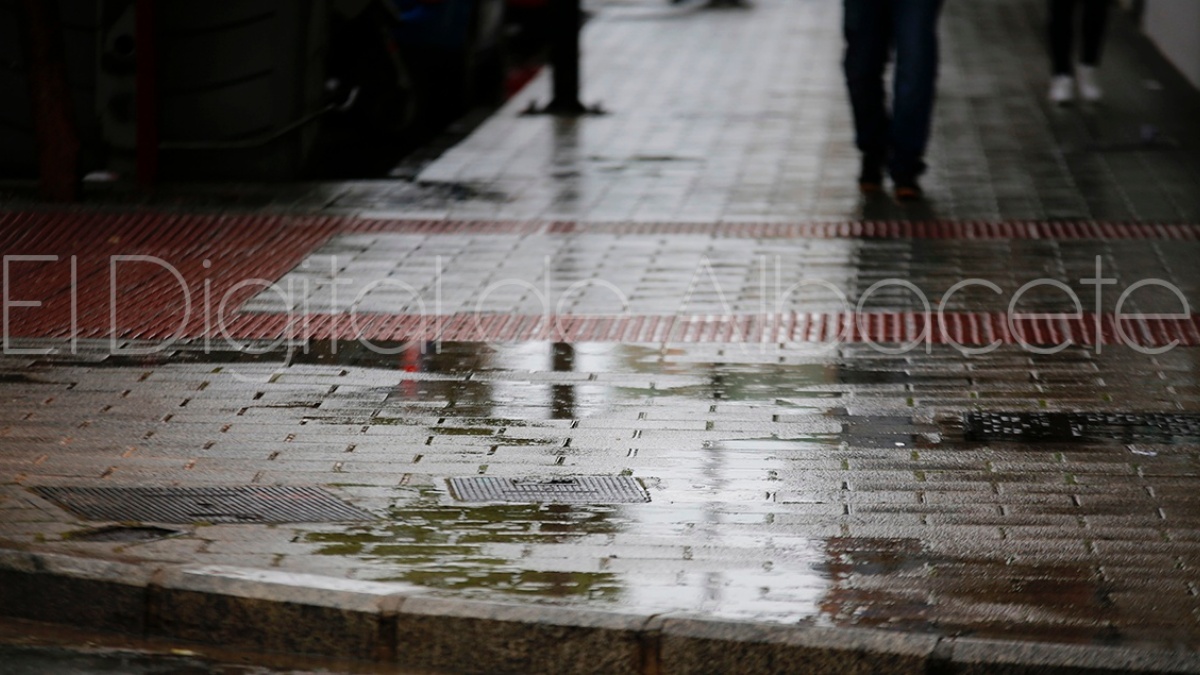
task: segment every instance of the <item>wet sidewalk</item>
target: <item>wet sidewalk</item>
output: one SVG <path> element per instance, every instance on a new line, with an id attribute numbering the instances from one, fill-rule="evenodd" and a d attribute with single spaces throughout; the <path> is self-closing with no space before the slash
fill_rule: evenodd
<path id="1" fill-rule="evenodd" d="M 811 0 L 803 2 L 757 2 L 752 9 L 713 9 L 700 2 L 679 10 L 653 3 L 605 3 L 585 31 L 584 100 L 612 111 L 607 116 L 568 120 L 520 116 L 529 103 L 548 100 L 549 78 L 543 77 L 463 143 L 419 174 L 424 182 L 466 186 L 479 196 L 429 213 L 447 217 L 556 218 L 614 221 L 816 220 L 918 218 L 997 220 L 1070 219 L 1187 221 L 1200 215 L 1195 186 L 1200 179 L 1200 138 L 1192 121 L 1200 109 L 1195 92 L 1148 55 L 1149 47 L 1121 17 L 1102 75 L 1109 99 L 1095 107 L 1056 108 L 1046 101 L 1047 69 L 1044 41 L 1044 1 L 947 3 L 941 29 L 944 55 L 926 187 L 932 199 L 920 208 L 902 210 L 884 198 L 862 202 L 856 188 L 858 159 L 841 70 L 841 3 Z"/>
<path id="2" fill-rule="evenodd" d="M 527 343 L 506 345 L 446 344 L 439 353 L 382 356 L 348 347 L 339 355 L 274 352 L 258 357 L 192 347 L 148 357 L 117 357 L 87 343 L 80 354 L 5 360 L 3 539 L 47 551 L 285 570 L 375 581 L 394 580 L 470 597 L 659 612 L 684 611 L 722 617 L 1053 641 L 1196 648 L 1197 635 L 1196 441 L 1200 436 L 1194 349 L 1148 358 L 1120 348 L 1098 355 L 1082 347 L 1044 358 L 1005 348 L 981 360 L 946 349 L 894 357 L 852 347 L 818 358 L 771 346 L 680 346 Z M 318 486 L 368 512 L 357 524 L 258 524 L 220 506 L 158 533 L 103 536 L 100 523 L 81 520 L 31 487 Z M 456 479 L 574 480 L 584 476 L 630 476 L 647 488 L 648 503 L 583 492 L 562 504 L 468 502 L 450 484 Z M 1003 412 L 1050 424 L 1068 411 L 1094 415 L 1088 434 L 972 431 L 971 414 Z M 1140 421 L 1126 415 L 1151 411 L 1160 416 Z"/>
<path id="3" fill-rule="evenodd" d="M 370 599 L 418 589 L 420 608 L 462 600 L 522 608 L 483 611 L 484 619 L 559 608 L 637 618 L 636 651 L 667 654 L 654 623 L 695 615 L 851 635 L 870 628 L 934 663 L 955 639 L 997 639 L 1019 660 L 1035 642 L 1127 650 L 1088 652 L 1114 672 L 1134 665 L 1109 656 L 1162 649 L 1193 670 L 1200 641 L 1200 320 L 1198 160 L 1194 92 L 1179 91 L 1129 31 L 1117 31 L 1105 76 L 1112 98 L 1097 109 L 1052 110 L 1044 103 L 1037 7 L 1032 0 L 946 3 L 946 69 L 926 205 L 907 209 L 859 197 L 838 67 L 838 2 L 761 2 L 747 10 L 635 3 L 603 3 L 586 29 L 588 101 L 602 99 L 610 115 L 566 121 L 516 115 L 545 94 L 543 79 L 422 173 L 421 180 L 301 187 L 164 191 L 157 202 L 112 200 L 90 210 L 11 209 L 0 216 L 0 246 L 8 260 L 4 351 L 0 367 L 0 542 L 8 548 L 121 562 L 143 571 L 184 564 L 244 580 L 254 570 L 322 576 L 312 594 L 345 587 Z M 187 574 L 145 571 L 153 601 L 143 620 L 161 620 L 155 594 Z M 389 659 L 424 641 L 411 625 L 390 641 Z M 387 604 L 378 631 L 396 630 L 396 607 Z M 499 661 L 500 672 L 536 671 L 525 662 Z"/>
<path id="4" fill-rule="evenodd" d="M 404 166 L 416 179 L 288 185 L 167 184 L 152 197 L 104 183 L 88 186 L 90 200 L 116 207 L 291 212 L 467 219 L 708 222 L 925 219 L 985 220 L 1076 219 L 1188 222 L 1200 218 L 1200 133 L 1193 121 L 1200 115 L 1200 97 L 1123 15 L 1114 20 L 1101 77 L 1108 98 L 1097 106 L 1053 107 L 1046 99 L 1049 66 L 1044 43 L 1045 2 L 1025 0 L 947 3 L 942 22 L 943 62 L 926 185 L 930 201 L 904 210 L 885 198 L 862 201 L 855 186 L 858 162 L 841 71 L 840 3 L 830 0 L 761 0 L 751 8 L 709 8 L 702 1 L 674 5 L 646 0 L 595 0 L 583 38 L 583 101 L 602 104 L 608 115 L 571 120 L 521 114 L 531 105 L 549 100 L 550 76 L 543 73 L 463 142 L 427 166 Z M 0 193 L 10 203 L 27 202 L 29 191 L 11 185 Z"/>

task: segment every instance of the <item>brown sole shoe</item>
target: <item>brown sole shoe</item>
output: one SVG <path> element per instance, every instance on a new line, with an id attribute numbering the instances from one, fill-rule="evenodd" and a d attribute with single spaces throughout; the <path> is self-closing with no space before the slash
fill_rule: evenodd
<path id="1" fill-rule="evenodd" d="M 881 182 L 861 181 L 859 183 L 859 188 L 862 195 L 873 195 L 881 193 L 883 190 L 883 186 Z"/>
<path id="2" fill-rule="evenodd" d="M 910 203 L 920 201 L 924 198 L 924 192 L 915 180 L 907 179 L 909 180 L 901 179 L 896 181 L 894 192 L 894 197 L 897 202 L 902 203 Z"/>
<path id="3" fill-rule="evenodd" d="M 883 166 L 884 162 L 876 154 L 864 154 L 861 161 L 860 174 L 858 178 L 859 191 L 864 195 L 876 194 L 882 191 L 884 178 Z"/>

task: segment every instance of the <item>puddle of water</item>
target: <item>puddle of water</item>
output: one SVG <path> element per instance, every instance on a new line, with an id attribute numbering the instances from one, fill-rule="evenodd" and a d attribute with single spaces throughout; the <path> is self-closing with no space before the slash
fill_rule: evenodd
<path id="1" fill-rule="evenodd" d="M 63 539 L 75 542 L 134 543 L 155 541 L 180 535 L 183 531 L 151 526 L 110 526 L 64 533 Z"/>
<path id="2" fill-rule="evenodd" d="M 696 536 L 711 528 L 713 552 L 729 546 L 749 547 L 735 567 L 728 553 L 706 558 L 699 548 L 683 547 L 677 559 L 663 558 L 657 567 L 644 560 L 633 567 L 614 569 L 626 554 L 638 559 L 637 546 L 605 548 L 611 537 L 625 532 L 651 535 L 660 528 L 681 526 L 628 508 L 499 504 L 475 506 L 445 506 L 438 489 L 421 489 L 411 502 L 397 505 L 388 521 L 331 532 L 310 532 L 305 537 L 319 555 L 352 557 L 369 565 L 369 578 L 399 581 L 480 597 L 518 596 L 545 603 L 598 603 L 620 608 L 701 611 L 721 616 L 961 635 L 1033 639 L 1091 643 L 1119 643 L 1127 639 L 1110 596 L 1113 590 L 1096 567 L 1086 563 L 1029 564 L 1013 558 L 1002 560 L 932 549 L 916 538 L 840 537 L 775 543 L 769 531 L 735 540 L 702 521 L 694 524 Z"/>
<path id="3" fill-rule="evenodd" d="M 491 428 L 457 427 L 438 426 L 430 428 L 434 432 L 438 435 L 451 436 L 492 436 L 496 435 L 495 429 Z"/>
<path id="4" fill-rule="evenodd" d="M 450 182 L 418 181 L 413 184 L 424 193 L 426 198 L 436 198 L 440 201 L 456 202 L 479 201 L 498 203 L 509 201 L 509 196 L 503 192 L 467 182 Z"/>
<path id="5" fill-rule="evenodd" d="M 0 373 L 0 384 L 67 384 L 45 380 L 28 374 L 18 373 Z"/>
<path id="6" fill-rule="evenodd" d="M 704 448 L 718 448 L 735 451 L 770 452 L 805 451 L 820 449 L 827 451 L 830 446 L 838 446 L 840 442 L 840 436 L 833 434 L 826 435 L 815 435 L 802 437 L 780 438 L 771 437 L 763 438 L 724 440 L 717 442 L 704 442 Z"/>
<path id="7" fill-rule="evenodd" d="M 631 570 L 606 571 L 604 567 L 620 563 L 622 555 L 638 558 L 637 548 L 612 549 L 606 545 L 616 533 L 652 533 L 655 519 L 643 522 L 638 513 L 619 506 L 540 505 L 528 504 L 445 505 L 439 489 L 423 488 L 415 491 L 414 498 L 392 510 L 390 521 L 334 531 L 306 533 L 303 540 L 318 545 L 317 555 L 353 557 L 369 565 L 372 579 L 401 581 L 461 594 L 495 598 L 495 594 L 524 597 L 541 602 L 587 602 L 627 608 L 700 609 L 719 606 L 726 615 L 753 616 L 752 606 L 762 592 L 758 585 L 746 585 L 747 574 L 692 575 L 671 573 L 669 580 Z M 772 579 L 781 582 L 794 578 L 780 570 Z M 711 588 L 698 596 L 693 581 Z M 664 558 L 665 570 L 674 566 Z M 680 560 L 691 556 L 680 550 Z M 557 569 L 541 569 L 549 563 Z M 806 573 L 818 582 L 815 573 Z"/>
<path id="8" fill-rule="evenodd" d="M 725 366 L 719 363 L 697 365 L 688 375 L 703 379 L 702 382 L 673 385 L 668 381 L 660 383 L 656 382 L 654 387 L 624 387 L 620 390 L 628 396 L 638 396 L 650 398 L 673 397 L 692 399 L 757 402 L 778 400 L 780 392 L 787 392 L 789 397 L 804 398 L 831 398 L 841 395 L 836 392 L 806 391 L 813 388 L 837 384 L 834 372 L 824 365 L 799 364 L 781 368 L 762 369 L 743 366 Z"/>
<path id="9" fill-rule="evenodd" d="M 1052 634 L 1056 642 L 1115 643 L 1121 638 L 1110 622 L 1117 617 L 1108 598 L 1111 589 L 1098 569 L 1086 564 L 1033 565 L 1007 560 L 979 559 L 929 551 L 917 539 L 833 538 L 825 540 L 826 563 L 822 566 L 833 586 L 821 602 L 822 620 L 838 626 L 856 626 L 1045 641 Z"/>
<path id="10" fill-rule="evenodd" d="M 836 383 L 855 386 L 870 385 L 901 384 L 906 384 L 911 381 L 909 375 L 902 371 L 890 371 L 858 370 L 846 368 L 841 368 L 836 371 Z"/>
<path id="11" fill-rule="evenodd" d="M 586 538 L 602 538 L 621 530 L 623 517 L 615 506 L 512 504 L 444 505 L 442 489 L 421 488 L 410 503 L 394 508 L 385 521 L 340 530 L 306 533 L 303 540 L 318 545 L 316 555 L 355 557 L 379 570 L 381 579 L 404 581 L 434 588 L 453 590 L 477 589 L 535 595 L 615 595 L 621 588 L 612 574 L 583 570 L 568 573 L 530 570 L 520 562 L 526 546 L 558 546 Z"/>

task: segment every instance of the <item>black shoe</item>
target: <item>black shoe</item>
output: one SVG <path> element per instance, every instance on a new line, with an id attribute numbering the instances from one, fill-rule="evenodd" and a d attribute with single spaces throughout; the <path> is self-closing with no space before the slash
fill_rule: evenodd
<path id="1" fill-rule="evenodd" d="M 916 178 L 912 176 L 903 176 L 899 177 L 894 177 L 894 196 L 897 202 L 902 203 L 911 203 L 923 200 L 924 193 Z"/>
<path id="2" fill-rule="evenodd" d="M 883 190 L 883 161 L 873 155 L 863 155 L 860 175 L 858 180 L 860 191 L 864 194 L 874 194 Z"/>

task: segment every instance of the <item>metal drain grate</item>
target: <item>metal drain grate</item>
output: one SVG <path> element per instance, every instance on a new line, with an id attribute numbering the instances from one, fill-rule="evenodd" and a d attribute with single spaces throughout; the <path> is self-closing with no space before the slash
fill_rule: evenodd
<path id="1" fill-rule="evenodd" d="M 543 480 L 484 477 L 450 478 L 449 483 L 452 495 L 459 501 L 474 502 L 487 502 L 491 501 L 529 503 L 590 504 L 634 503 L 650 502 L 649 494 L 635 478 L 624 476 L 586 476 Z"/>
<path id="2" fill-rule="evenodd" d="M 1054 442 L 1115 440 L 1125 442 L 1171 443 L 1200 441 L 1200 415 L 1164 413 L 1012 413 L 972 412 L 965 415 L 964 432 L 967 440 L 984 441 L 1031 441 Z"/>
<path id="3" fill-rule="evenodd" d="M 199 522 L 222 523 L 269 523 L 358 521 L 375 519 L 371 514 L 346 504 L 320 488 L 279 486 L 197 487 L 101 487 L 33 487 L 35 492 L 85 519 L 93 520 L 172 523 L 187 524 Z"/>

